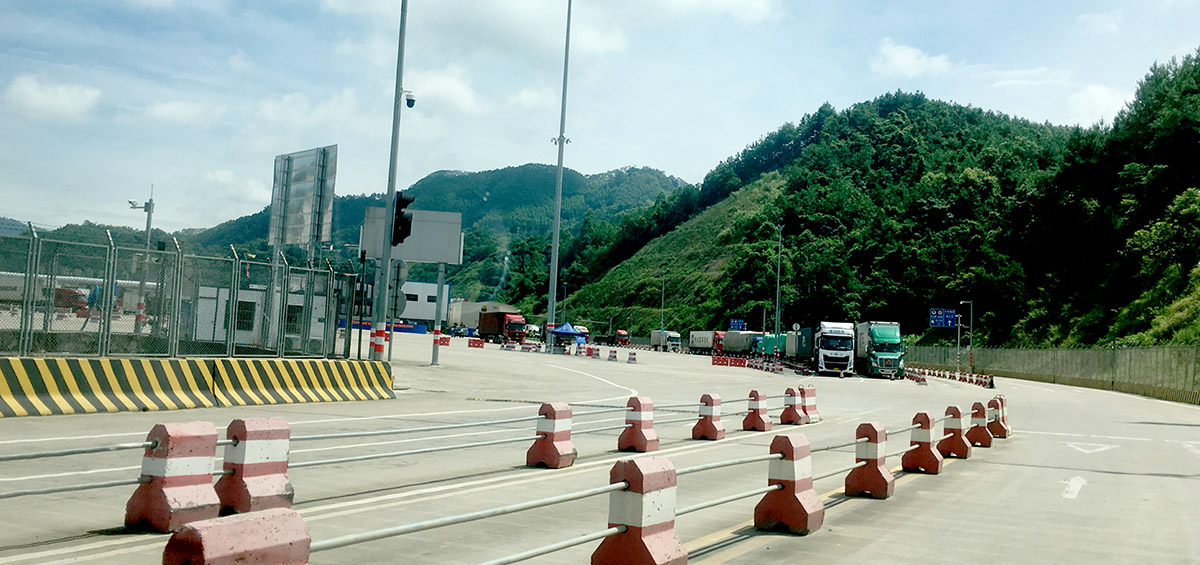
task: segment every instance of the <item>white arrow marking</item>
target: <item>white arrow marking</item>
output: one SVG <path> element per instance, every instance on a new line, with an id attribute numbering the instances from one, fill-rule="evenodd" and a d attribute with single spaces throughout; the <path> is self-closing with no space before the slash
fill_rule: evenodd
<path id="1" fill-rule="evenodd" d="M 1063 499 L 1075 499 L 1083 486 L 1087 485 L 1088 483 L 1084 478 L 1076 476 L 1067 481 L 1058 481 L 1061 483 L 1067 485 L 1062 494 Z"/>
<path id="2" fill-rule="evenodd" d="M 1108 450 L 1120 446 L 1117 445 L 1076 442 L 1060 442 L 1084 454 L 1092 454 Z"/>

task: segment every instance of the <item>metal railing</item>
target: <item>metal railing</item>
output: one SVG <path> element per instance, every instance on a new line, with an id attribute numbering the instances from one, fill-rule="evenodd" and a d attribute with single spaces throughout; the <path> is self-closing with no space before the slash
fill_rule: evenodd
<path id="1" fill-rule="evenodd" d="M 0 236 L 0 356 L 161 356 L 165 357 L 214 356 L 329 357 L 342 353 L 334 344 L 338 322 L 348 317 L 354 304 L 349 282 L 355 277 L 324 269 L 289 265 L 282 255 L 265 264 L 236 257 L 206 257 L 184 254 L 174 238 L 154 250 L 118 247 L 109 236 L 106 244 L 68 242 L 42 238 L 33 228 L 29 237 Z"/>

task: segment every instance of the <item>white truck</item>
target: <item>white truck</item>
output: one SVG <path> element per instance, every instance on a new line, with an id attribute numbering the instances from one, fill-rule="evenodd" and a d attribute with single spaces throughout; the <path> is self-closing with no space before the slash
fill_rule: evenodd
<path id="1" fill-rule="evenodd" d="M 722 342 L 725 332 L 719 331 L 689 331 L 688 351 L 693 354 L 706 355 L 720 353 Z"/>
<path id="2" fill-rule="evenodd" d="M 681 351 L 681 333 L 667 330 L 652 330 L 650 337 L 650 344 L 653 350 L 658 351 Z"/>
<path id="3" fill-rule="evenodd" d="M 821 322 L 814 332 L 813 341 L 816 366 L 818 373 L 837 373 L 854 371 L 854 325 L 847 322 Z"/>

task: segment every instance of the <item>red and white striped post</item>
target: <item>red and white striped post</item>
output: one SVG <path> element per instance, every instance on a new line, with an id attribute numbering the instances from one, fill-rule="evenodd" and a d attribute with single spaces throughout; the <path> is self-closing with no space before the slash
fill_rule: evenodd
<path id="1" fill-rule="evenodd" d="M 612 349 L 609 354 L 608 361 L 616 362 L 618 359 L 617 351 L 616 349 Z"/>
<path id="2" fill-rule="evenodd" d="M 782 485 L 782 489 L 768 492 L 755 507 L 754 520 L 756 529 L 767 531 L 783 531 L 798 535 L 806 535 L 821 528 L 823 522 L 824 508 L 813 488 L 813 482 L 810 444 L 804 434 L 776 435 L 770 446 L 770 453 L 782 454 L 782 458 L 769 461 L 768 485 Z"/>
<path id="3" fill-rule="evenodd" d="M 938 452 L 944 457 L 952 456 L 963 459 L 970 458 L 972 445 L 967 441 L 963 429 L 964 424 L 962 410 L 957 406 L 948 406 L 944 415 L 949 416 L 943 426 L 943 435 L 950 434 L 950 436 L 940 440 L 937 445 Z"/>
<path id="4" fill-rule="evenodd" d="M 699 419 L 692 429 L 692 439 L 720 440 L 726 436 L 724 425 L 721 419 L 721 397 L 715 393 L 702 395 L 699 411 Z"/>
<path id="5" fill-rule="evenodd" d="M 592 565 L 682 565 L 687 563 L 687 553 L 674 528 L 676 504 L 676 477 L 674 465 L 663 455 L 618 460 L 610 472 L 610 483 L 628 482 L 629 486 L 625 490 L 610 492 L 608 527 L 626 526 L 626 531 L 604 539 L 591 556 Z"/>
<path id="6" fill-rule="evenodd" d="M 767 412 L 767 401 L 765 395 L 756 390 L 752 390 L 749 394 L 749 412 L 744 418 L 742 424 L 742 429 L 746 431 L 770 431 L 772 423 Z"/>
<path id="7" fill-rule="evenodd" d="M 567 403 L 543 403 L 538 414 L 544 418 L 538 421 L 537 428 L 538 437 L 527 452 L 527 466 L 543 466 L 554 469 L 563 468 L 571 466 L 577 455 L 570 436 L 572 411 Z"/>
<path id="8" fill-rule="evenodd" d="M 846 477 L 844 491 L 847 496 L 856 496 L 866 492 L 876 499 L 888 499 L 894 492 L 895 478 L 886 465 L 886 445 L 887 433 L 883 426 L 874 422 L 860 424 L 856 430 L 856 438 L 868 440 L 856 444 L 856 462 L 865 462 L 864 466 L 852 469 Z"/>
<path id="9" fill-rule="evenodd" d="M 1005 415 L 1005 402 L 1002 396 L 997 396 L 988 401 L 988 416 L 991 420 L 988 424 L 988 428 L 994 437 L 1003 439 L 1008 438 L 1011 434 L 1011 430 L 1007 423 Z"/>
<path id="10" fill-rule="evenodd" d="M 802 400 L 802 405 L 804 413 L 807 419 L 807 423 L 814 423 L 819 422 L 821 418 L 817 410 L 816 392 L 816 387 L 812 385 L 808 385 L 799 388 L 799 392 Z"/>
<path id="11" fill-rule="evenodd" d="M 626 424 L 630 426 L 624 429 L 618 439 L 618 451 L 644 452 L 655 451 L 659 448 L 659 440 L 653 427 L 653 403 L 649 397 L 630 397 L 627 403 Z"/>
<path id="12" fill-rule="evenodd" d="M 801 425 L 807 423 L 807 419 L 803 411 L 796 389 L 790 387 L 785 390 L 784 405 L 784 409 L 780 416 L 781 424 L 790 424 Z"/>
<path id="13" fill-rule="evenodd" d="M 234 473 L 220 477 L 215 487 L 223 512 L 243 513 L 274 508 L 291 508 L 294 496 L 294 491 L 287 475 L 290 438 L 290 430 L 287 420 L 281 417 L 236 419 L 226 428 L 227 439 L 235 440 L 234 445 L 225 447 L 224 469 Z"/>
<path id="14" fill-rule="evenodd" d="M 991 448 L 993 438 L 987 426 L 987 409 L 983 402 L 975 402 L 972 407 L 971 427 L 967 432 L 965 438 L 974 446 L 986 448 Z"/>
<path id="15" fill-rule="evenodd" d="M 913 418 L 912 424 L 921 426 L 912 431 L 910 445 L 919 447 L 905 453 L 902 458 L 902 469 L 907 472 L 921 472 L 935 475 L 940 473 L 943 465 L 943 457 L 934 447 L 933 441 L 934 425 L 934 413 L 930 411 L 917 412 Z"/>
<path id="16" fill-rule="evenodd" d="M 220 509 L 220 501 L 213 487 L 212 479 L 217 440 L 215 428 L 211 421 L 182 423 L 158 424 L 147 434 L 146 441 L 156 443 L 154 447 L 146 448 L 143 456 L 141 476 L 143 483 L 139 485 L 127 503 L 125 525 L 130 528 L 145 527 L 158 532 L 170 532 L 180 530 L 186 523 L 218 517 Z"/>

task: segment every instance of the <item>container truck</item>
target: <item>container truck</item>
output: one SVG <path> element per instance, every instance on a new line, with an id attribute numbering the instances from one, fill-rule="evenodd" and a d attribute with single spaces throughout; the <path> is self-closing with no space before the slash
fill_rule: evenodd
<path id="1" fill-rule="evenodd" d="M 479 317 L 479 336 L 487 341 L 499 343 L 510 342 L 522 343 L 525 339 L 526 321 L 522 315 L 518 313 L 494 312 L 480 312 Z"/>
<path id="2" fill-rule="evenodd" d="M 724 336 L 722 347 L 723 352 L 728 353 L 736 353 L 747 354 L 752 352 L 755 340 L 755 338 L 761 338 L 760 332 L 746 331 L 727 331 Z"/>
<path id="3" fill-rule="evenodd" d="M 690 331 L 689 337 L 688 349 L 690 353 L 696 354 L 707 355 L 718 353 L 722 350 L 722 343 L 725 333 L 721 331 Z"/>
<path id="4" fill-rule="evenodd" d="M 855 361 L 859 374 L 884 377 L 895 379 L 904 376 L 903 347 L 899 323 L 893 322 L 868 321 L 855 325 Z"/>
<path id="5" fill-rule="evenodd" d="M 787 332 L 785 339 L 784 354 L 786 357 L 806 361 L 812 361 L 813 345 L 812 336 L 814 331 L 810 328 L 803 328 L 799 330 Z"/>
<path id="6" fill-rule="evenodd" d="M 754 351 L 757 355 L 767 357 L 784 355 L 786 334 L 772 334 L 768 333 L 762 335 L 762 340 L 755 342 Z"/>
<path id="7" fill-rule="evenodd" d="M 821 322 L 814 332 L 813 338 L 815 363 L 818 373 L 841 372 L 854 372 L 854 325 L 847 322 Z"/>
<path id="8" fill-rule="evenodd" d="M 665 330 L 656 330 L 651 332 L 650 339 L 650 345 L 656 351 L 680 351 L 681 347 L 681 336 L 678 332 Z"/>

